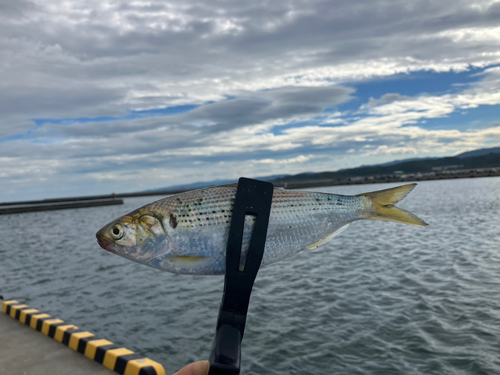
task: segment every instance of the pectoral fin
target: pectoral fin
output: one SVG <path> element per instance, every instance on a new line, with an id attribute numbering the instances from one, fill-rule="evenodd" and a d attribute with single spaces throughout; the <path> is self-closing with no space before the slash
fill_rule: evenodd
<path id="1" fill-rule="evenodd" d="M 165 258 L 175 263 L 182 262 L 191 263 L 203 261 L 207 259 L 209 257 L 204 256 L 186 255 L 171 255 L 169 256 L 165 256 Z"/>
<path id="2" fill-rule="evenodd" d="M 169 255 L 171 256 L 166 256 L 164 257 L 172 261 L 178 261 L 191 262 L 195 262 L 203 260 L 207 258 L 208 257 L 202 256 L 201 256 L 181 255 Z"/>
<path id="3" fill-rule="evenodd" d="M 203 267 L 211 261 L 211 257 L 206 256 L 190 255 L 163 255 L 158 257 L 151 260 L 149 265 L 153 267 L 172 272 L 178 272 L 179 269 L 188 270 L 193 270 L 199 267 Z M 183 273 L 189 273 L 188 271 Z"/>
<path id="4" fill-rule="evenodd" d="M 193 268 L 199 266 L 204 262 L 210 259 L 210 257 L 193 255 L 170 255 L 163 258 L 173 263 L 176 267 L 185 268 Z"/>

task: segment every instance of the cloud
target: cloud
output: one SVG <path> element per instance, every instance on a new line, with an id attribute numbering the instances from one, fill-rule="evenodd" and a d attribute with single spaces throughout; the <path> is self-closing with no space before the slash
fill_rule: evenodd
<path id="1" fill-rule="evenodd" d="M 298 156 L 293 158 L 283 159 L 269 159 L 271 158 L 252 161 L 250 162 L 265 164 L 287 164 L 298 163 L 302 163 L 306 162 L 310 160 L 315 156 L 313 155 L 300 155 Z"/>
<path id="2" fill-rule="evenodd" d="M 241 128 L 252 125 L 259 125 L 271 122 L 313 117 L 321 114 L 325 108 L 332 107 L 350 100 L 354 89 L 338 86 L 326 87 L 288 87 L 262 92 L 245 92 L 239 97 L 201 106 L 188 112 L 173 116 L 131 120 L 125 120 L 65 125 L 49 124 L 36 130 L 36 135 L 42 137 L 55 137 L 64 136 L 68 137 L 91 136 L 105 138 L 116 138 L 119 133 L 128 133 L 141 132 L 143 138 L 158 137 L 157 130 L 168 129 L 170 142 L 181 143 L 186 131 L 190 130 L 194 133 L 216 133 Z"/>
<path id="3" fill-rule="evenodd" d="M 362 4 L 341 0 L 333 8 L 329 2 L 297 0 L 207 3 L 199 0 L 105 2 L 93 0 L 57 2 L 5 0 L 0 17 L 0 147 L 0 183 L 15 194 L 33 194 L 36 183 L 39 195 L 52 190 L 55 195 L 77 193 L 80 185 L 99 194 L 104 187 L 118 191 L 165 186 L 173 182 L 232 177 L 242 173 L 259 175 L 280 173 L 286 165 L 288 173 L 356 166 L 406 153 L 441 154 L 498 142 L 497 125 L 482 129 L 430 129 L 422 125 L 424 120 L 444 118 L 457 111 L 500 103 L 500 43 L 499 34 L 500 5 L 499 1 L 402 1 L 394 4 L 376 0 Z M 466 72 L 484 68 L 476 83 L 461 87 L 462 91 L 414 96 L 394 91 L 378 93 L 361 103 L 353 87 L 366 80 L 416 72 Z M 190 111 L 164 116 L 157 114 L 129 120 L 124 118 L 133 111 L 173 107 L 186 104 L 198 106 Z M 106 116 L 119 119 L 106 121 L 36 123 L 34 119 L 60 119 L 97 118 Z M 350 110 L 336 108 L 347 103 L 357 108 Z"/>
<path id="4" fill-rule="evenodd" d="M 372 108 L 381 105 L 404 101 L 413 101 L 413 98 L 409 97 L 410 96 L 401 95 L 397 93 L 389 93 L 384 95 L 378 99 L 374 99 L 373 97 L 370 98 L 368 103 L 364 106 L 361 108 Z"/>
<path id="5" fill-rule="evenodd" d="M 62 4 L 45 1 L 35 3 L 7 1 L 8 16 L 4 16 L 1 30 L 0 49 L 4 66 L 1 75 L 0 92 L 13 93 L 6 114 L 25 114 L 24 119 L 50 117 L 93 117 L 122 114 L 128 110 L 154 108 L 189 103 L 219 101 L 241 90 L 254 91 L 298 85 L 309 86 L 422 70 L 447 71 L 451 69 L 458 71 L 474 66 L 486 66 L 500 62 L 497 20 L 500 13 L 498 2 L 475 2 L 474 7 L 466 2 L 444 1 L 433 4 L 407 1 L 396 4 L 375 1 L 359 6 L 347 1 L 337 2 L 334 8 L 321 1 L 302 2 L 263 2 L 207 5 L 198 1 L 182 2 L 178 1 L 126 2 L 103 3 L 94 1 L 68 2 Z M 28 101 L 15 100 L 26 96 Z"/>
<path id="6" fill-rule="evenodd" d="M 311 117 L 318 115 L 328 106 L 335 106 L 349 100 L 353 89 L 337 86 L 329 86 L 327 87 L 286 87 L 269 91 L 254 93 L 252 96 L 201 107 L 186 115 L 187 119 L 193 119 L 193 121 L 212 123 L 216 125 L 203 127 L 207 132 L 216 132 L 245 126 L 262 124 L 269 121 L 288 120 L 292 118 Z"/>
<path id="7" fill-rule="evenodd" d="M 147 189 L 171 185 L 182 181 L 210 180 L 214 178 L 235 178 L 239 175 L 261 175 L 282 173 L 286 165 L 286 173 L 344 168 L 387 161 L 399 156 L 418 155 L 445 155 L 463 150 L 497 145 L 500 141 L 500 128 L 494 127 L 467 130 L 449 129 L 426 129 L 420 125 L 422 120 L 442 118 L 464 108 L 488 105 L 500 105 L 500 96 L 492 87 L 498 81 L 500 70 L 494 69 L 485 74 L 482 82 L 454 94 L 415 96 L 391 95 L 369 100 L 373 105 L 362 107 L 355 118 L 341 112 L 326 113 L 322 111 L 337 103 L 344 103 L 351 98 L 352 90 L 337 86 L 313 88 L 289 87 L 257 93 L 202 106 L 191 111 L 166 117 L 154 117 L 131 120 L 62 125 L 46 123 L 38 128 L 34 139 L 21 139 L 2 144 L 2 155 L 5 159 L 0 160 L 0 181 L 7 186 L 51 185 L 65 179 L 92 186 L 88 189 L 97 193 L 105 186 L 115 191 Z M 296 117 L 302 115 L 309 120 L 305 124 L 295 122 Z M 331 117 L 344 120 L 342 124 L 330 124 Z M 291 111 L 283 110 L 296 103 L 299 109 Z"/>
<path id="8" fill-rule="evenodd" d="M 73 171 L 88 170 L 87 163 L 97 170 L 171 166 L 174 159 L 179 162 L 208 161 L 212 163 L 228 158 L 234 160 L 248 160 L 258 155 L 280 155 L 285 160 L 292 160 L 300 155 L 322 154 L 326 150 L 333 155 L 341 155 L 352 149 L 362 153 L 365 146 L 389 145 L 394 150 L 408 149 L 431 153 L 463 146 L 464 142 L 479 145 L 487 139 L 481 134 L 489 134 L 493 142 L 497 134 L 473 130 L 469 131 L 425 129 L 417 124 L 424 119 L 444 118 L 459 109 L 474 106 L 500 104 L 500 94 L 487 91 L 479 84 L 476 88 L 454 94 L 431 96 L 404 97 L 403 100 L 372 99 L 370 103 L 379 103 L 359 111 L 363 115 L 354 120 L 344 119 L 345 123 L 341 125 L 329 123 L 329 115 L 322 112 L 329 104 L 349 100 L 351 91 L 340 87 L 298 88 L 268 91 L 251 98 L 238 98 L 203 106 L 189 112 L 173 116 L 120 121 L 62 125 L 46 124 L 37 129 L 36 134 L 42 143 L 20 148 L 26 141 L 21 140 L 4 145 L 5 156 L 22 157 L 28 148 L 37 154 L 35 158 L 49 158 L 55 155 L 80 164 L 80 168 L 71 165 Z M 290 127 L 300 114 L 308 118 L 308 123 Z M 256 160 L 276 159 L 276 157 L 262 157 Z M 287 108 L 295 103 L 297 108 L 292 111 Z M 341 112 L 333 115 L 342 117 Z"/>

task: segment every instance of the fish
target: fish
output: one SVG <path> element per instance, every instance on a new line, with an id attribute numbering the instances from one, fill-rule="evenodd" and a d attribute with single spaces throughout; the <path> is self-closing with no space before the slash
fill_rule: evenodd
<path id="1" fill-rule="evenodd" d="M 105 225 L 96 235 L 99 245 L 104 249 L 125 258 L 154 268 L 180 274 L 225 275 L 226 250 L 237 184 L 195 190 L 171 196 L 144 206 Z M 327 243 L 343 231 L 353 222 L 359 220 L 379 220 L 421 226 L 427 226 L 425 222 L 413 214 L 394 206 L 416 187 L 416 183 L 393 188 L 351 196 L 301 191 L 274 189 L 265 247 L 261 267 L 292 256 L 301 251 L 314 249 Z M 240 269 L 248 251 L 255 217 L 247 214 L 245 221 L 240 260 Z"/>

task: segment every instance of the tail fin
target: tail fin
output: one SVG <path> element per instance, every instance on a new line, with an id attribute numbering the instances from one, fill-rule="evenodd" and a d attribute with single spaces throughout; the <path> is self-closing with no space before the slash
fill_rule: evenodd
<path id="1" fill-rule="evenodd" d="M 407 196 L 407 194 L 418 184 L 409 184 L 404 186 L 368 193 L 360 194 L 358 195 L 368 197 L 371 201 L 375 211 L 368 219 L 375 220 L 382 220 L 421 226 L 427 226 L 428 224 L 411 213 L 402 209 L 395 207 L 395 204 Z"/>

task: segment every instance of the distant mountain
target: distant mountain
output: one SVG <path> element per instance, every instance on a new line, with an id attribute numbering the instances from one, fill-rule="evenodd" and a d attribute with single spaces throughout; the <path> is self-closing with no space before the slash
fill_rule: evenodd
<path id="1" fill-rule="evenodd" d="M 467 152 L 454 157 L 410 159 L 382 164 L 341 170 L 332 172 L 304 173 L 275 179 L 271 182 L 279 183 L 290 182 L 298 182 L 344 178 L 363 177 L 383 175 L 392 175 L 397 171 L 405 173 L 427 173 L 441 169 L 471 169 L 495 167 L 500 167 L 500 147 L 498 148 L 484 149 Z"/>
<path id="2" fill-rule="evenodd" d="M 491 153 L 500 153 L 500 147 L 493 147 L 495 148 L 481 149 L 475 150 L 462 153 L 455 156 L 455 157 L 460 158 L 472 157 L 479 156 L 487 155 Z"/>
<path id="3" fill-rule="evenodd" d="M 171 190 L 191 190 L 198 189 L 209 186 L 222 185 L 234 183 L 237 181 L 235 180 L 231 180 L 227 179 L 227 180 L 218 179 L 218 180 L 198 182 L 189 184 L 182 184 L 166 187 L 155 189 L 148 190 L 148 192 L 160 191 Z"/>
<path id="4" fill-rule="evenodd" d="M 449 167 L 445 169 L 459 169 L 491 167 L 500 167 L 500 146 L 495 148 L 481 149 L 462 153 L 453 157 L 433 158 L 434 157 L 422 158 L 413 158 L 393 161 L 381 164 L 339 170 L 334 172 L 329 171 L 321 172 L 306 172 L 295 175 L 280 174 L 253 178 L 276 183 L 308 181 L 371 176 L 392 174 L 396 171 L 401 171 L 404 173 L 425 173 L 430 172 L 437 167 Z M 156 189 L 147 191 L 151 192 L 169 190 L 197 189 L 205 187 L 229 184 L 238 182 L 234 179 L 219 179 L 217 180 L 207 181 L 188 184 L 183 184 Z"/>
<path id="5" fill-rule="evenodd" d="M 278 175 L 272 175 L 261 177 L 255 177 L 255 179 L 263 180 L 266 181 L 270 181 L 279 178 L 281 178 L 286 177 L 291 175 L 289 174 L 280 174 Z"/>
<path id="6" fill-rule="evenodd" d="M 425 160 L 434 160 L 438 158 L 431 157 L 427 157 L 425 158 L 413 158 L 397 160 L 385 163 L 374 165 L 372 166 L 390 166 L 402 163 L 409 162 Z"/>

